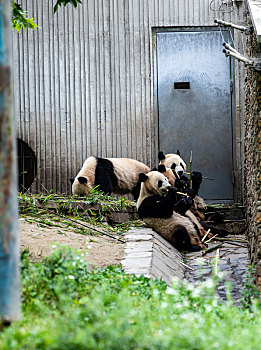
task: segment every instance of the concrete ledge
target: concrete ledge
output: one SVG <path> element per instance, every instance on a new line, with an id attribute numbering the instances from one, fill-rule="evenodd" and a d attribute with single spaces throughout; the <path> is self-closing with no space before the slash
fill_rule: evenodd
<path id="1" fill-rule="evenodd" d="M 138 275 L 143 275 L 152 278 L 158 278 L 164 281 L 170 286 L 173 277 L 184 278 L 186 269 L 182 263 L 184 258 L 182 254 L 163 238 L 150 228 L 143 227 L 141 228 L 133 228 L 124 235 L 126 245 L 124 251 L 124 258 L 122 261 L 122 265 L 126 273 Z"/>

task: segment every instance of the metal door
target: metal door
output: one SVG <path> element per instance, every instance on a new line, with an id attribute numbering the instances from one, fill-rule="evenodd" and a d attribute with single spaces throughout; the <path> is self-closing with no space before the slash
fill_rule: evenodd
<path id="1" fill-rule="evenodd" d="M 231 62 L 222 52 L 222 46 L 223 38 L 218 30 L 207 30 L 160 32 L 155 32 L 155 49 L 156 57 L 155 64 L 157 117 L 159 138 L 159 149 L 166 153 L 175 153 L 178 148 L 184 161 L 189 164 L 190 153 L 193 152 L 193 158 L 192 169 L 201 171 L 204 175 L 215 179 L 215 181 L 203 180 L 199 194 L 205 199 L 221 200 L 233 200 L 233 194 L 233 114 L 232 92 L 233 84 Z M 224 30 L 223 35 L 225 40 L 229 43 L 229 32 Z"/>

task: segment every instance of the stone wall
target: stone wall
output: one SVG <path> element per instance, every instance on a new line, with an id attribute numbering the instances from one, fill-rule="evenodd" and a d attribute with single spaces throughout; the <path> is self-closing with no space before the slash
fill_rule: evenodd
<path id="1" fill-rule="evenodd" d="M 244 203 L 246 211 L 247 229 L 247 234 L 249 242 L 251 264 L 256 268 L 256 282 L 261 291 L 261 72 L 252 71 L 248 67 L 246 78 L 246 102 L 245 125 L 245 135 L 244 139 L 245 143 L 244 186 Z M 247 36 L 247 55 L 261 60 L 261 45 L 257 44 L 255 33 L 251 35 Z"/>

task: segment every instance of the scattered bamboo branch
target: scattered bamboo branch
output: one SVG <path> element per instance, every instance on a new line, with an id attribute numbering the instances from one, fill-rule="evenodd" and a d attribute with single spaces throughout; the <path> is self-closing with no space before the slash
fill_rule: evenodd
<path id="1" fill-rule="evenodd" d="M 202 175 L 202 178 L 214 181 L 216 180 L 214 178 L 210 178 Z M 184 174 L 189 175 L 192 173 L 190 172 L 184 172 Z"/>
<path id="2" fill-rule="evenodd" d="M 195 271 L 195 269 L 194 269 L 181 261 L 180 262 L 181 264 L 187 268 L 193 271 Z"/>
<path id="3" fill-rule="evenodd" d="M 188 194 L 187 193 L 177 192 L 176 191 L 177 194 L 182 195 L 188 197 Z"/>
<path id="4" fill-rule="evenodd" d="M 206 241 L 205 243 L 208 243 L 214 239 L 217 235 L 218 234 L 215 235 Z"/>
<path id="5" fill-rule="evenodd" d="M 242 244 L 243 243 L 234 242 L 236 241 L 226 240 L 222 240 L 223 244 L 224 243 L 227 243 L 233 245 L 245 248 L 247 248 L 247 246 Z M 215 240 L 220 241 L 221 241 L 221 239 L 217 238 L 215 238 Z"/>
<path id="6" fill-rule="evenodd" d="M 204 242 L 204 241 L 208 235 L 210 231 L 210 229 L 208 229 L 206 233 L 202 239 L 202 242 Z"/>
<path id="7" fill-rule="evenodd" d="M 64 216 L 56 212 L 55 216 L 56 215 L 57 215 L 65 219 L 73 222 L 79 225 L 89 229 L 91 231 L 98 232 L 99 234 L 107 236 L 113 239 L 117 240 L 122 243 L 125 243 L 125 241 L 119 238 L 113 236 L 109 234 L 95 228 L 86 224 L 84 224 L 66 216 Z M 47 208 L 47 212 L 51 213 L 50 212 Z"/>
<path id="8" fill-rule="evenodd" d="M 223 245 L 223 243 L 219 243 L 219 244 L 213 246 L 202 251 L 202 256 L 206 255 L 206 254 L 219 248 Z"/>
<path id="9" fill-rule="evenodd" d="M 239 243 L 247 243 L 247 240 L 245 239 L 241 239 L 227 238 L 223 238 L 220 237 L 216 238 L 216 240 L 221 241 L 229 241 Z"/>

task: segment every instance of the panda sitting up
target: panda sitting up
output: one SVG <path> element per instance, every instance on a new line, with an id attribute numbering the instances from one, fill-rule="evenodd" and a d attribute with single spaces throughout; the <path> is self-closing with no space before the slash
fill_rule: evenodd
<path id="1" fill-rule="evenodd" d="M 200 240 L 196 229 L 190 219 L 184 216 L 186 211 L 190 208 L 193 203 L 191 196 L 182 196 L 179 198 L 176 188 L 172 188 L 167 178 L 161 173 L 157 171 L 152 171 L 146 174 L 142 173 L 138 176 L 141 182 L 141 188 L 139 197 L 137 203 L 137 209 L 139 218 L 143 220 L 148 226 L 152 228 L 179 250 L 192 251 L 198 251 L 206 247 Z"/>

